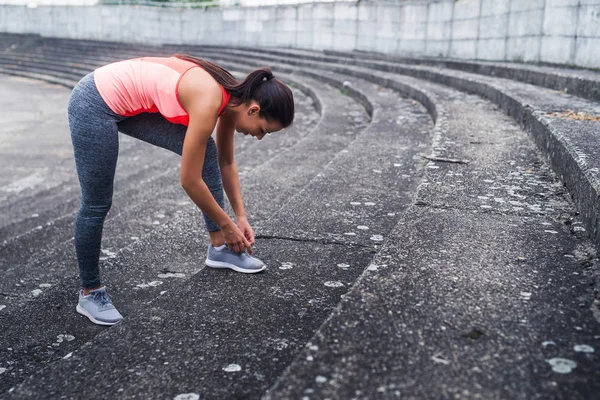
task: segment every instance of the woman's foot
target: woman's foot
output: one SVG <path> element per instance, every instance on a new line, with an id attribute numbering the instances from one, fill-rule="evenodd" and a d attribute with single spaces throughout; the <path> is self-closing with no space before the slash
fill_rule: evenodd
<path id="1" fill-rule="evenodd" d="M 260 272 L 266 269 L 266 265 L 259 259 L 250 255 L 246 252 L 241 253 L 237 253 L 228 249 L 226 245 L 215 248 L 213 245 L 209 245 L 207 258 L 205 262 L 207 266 L 214 268 L 227 268 L 232 269 L 238 272 L 247 273 L 255 273 Z"/>
<path id="2" fill-rule="evenodd" d="M 101 287 L 101 288 L 89 291 L 89 295 L 84 295 L 82 290 L 80 290 L 78 304 L 76 308 L 77 312 L 89 318 L 94 323 L 100 325 L 113 325 L 119 322 L 123 319 L 122 315 L 117 311 L 106 291 L 106 287 Z"/>

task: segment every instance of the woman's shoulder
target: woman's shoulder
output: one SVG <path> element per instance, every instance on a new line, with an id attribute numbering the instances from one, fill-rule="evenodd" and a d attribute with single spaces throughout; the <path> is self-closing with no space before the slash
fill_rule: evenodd
<path id="1" fill-rule="evenodd" d="M 215 108 L 216 111 L 220 108 L 222 101 L 222 86 L 207 72 L 201 68 L 191 68 L 181 78 L 177 90 L 180 101 L 183 107 L 189 112 L 188 108 L 193 104 L 205 107 Z"/>

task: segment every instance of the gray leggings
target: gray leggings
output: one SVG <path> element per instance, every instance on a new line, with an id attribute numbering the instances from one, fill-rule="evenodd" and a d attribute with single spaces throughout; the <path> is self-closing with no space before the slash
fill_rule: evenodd
<path id="1" fill-rule="evenodd" d="M 133 137 L 174 152 L 181 155 L 186 131 L 186 126 L 171 123 L 157 113 L 146 113 L 130 117 L 119 116 L 108 107 L 97 90 L 92 72 L 77 84 L 71 94 L 68 107 L 68 115 L 77 172 L 81 188 L 82 199 L 80 208 L 75 221 L 75 246 L 81 281 L 83 288 L 94 288 L 100 286 L 99 260 L 103 225 L 106 216 L 112 204 L 113 184 L 119 147 L 118 136 L 119 131 Z M 224 208 L 223 190 L 215 143 L 211 136 L 207 144 L 202 177 L 218 204 Z M 207 231 L 217 231 L 221 228 L 204 214 Z"/>

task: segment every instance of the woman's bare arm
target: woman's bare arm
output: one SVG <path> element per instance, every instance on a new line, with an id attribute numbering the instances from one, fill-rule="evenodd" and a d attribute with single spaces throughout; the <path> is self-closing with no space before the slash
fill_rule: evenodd
<path id="1" fill-rule="evenodd" d="M 217 144 L 219 163 L 223 182 L 223 186 L 237 219 L 245 218 L 246 214 L 242 200 L 241 191 L 238 174 L 234 158 L 234 137 L 235 121 L 232 116 L 225 114 L 219 120 L 217 124 Z"/>
<path id="2" fill-rule="evenodd" d="M 240 252 L 249 247 L 249 244 L 232 220 L 219 205 L 215 200 L 202 178 L 202 172 L 207 142 L 216 124 L 221 103 L 221 88 L 214 82 L 198 79 L 189 83 L 184 83 L 183 77 L 179 88 L 179 97 L 190 118 L 183 147 L 180 176 L 181 184 L 188 195 L 197 206 L 210 218 L 221 227 L 227 243 L 236 251 Z M 193 70 L 184 76 L 185 79 Z"/>

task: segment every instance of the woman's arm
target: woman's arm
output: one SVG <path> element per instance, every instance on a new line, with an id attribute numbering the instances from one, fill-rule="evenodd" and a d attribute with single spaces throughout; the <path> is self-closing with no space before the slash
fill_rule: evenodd
<path id="1" fill-rule="evenodd" d="M 204 161 L 206 145 L 209 138 L 212 132 L 212 127 L 216 121 L 216 117 L 212 116 L 207 112 L 200 110 L 196 112 L 190 112 L 190 120 L 183 146 L 180 176 L 181 185 L 194 203 L 209 217 L 222 228 L 228 224 L 232 223 L 230 218 L 215 200 L 207 186 L 202 179 L 202 172 Z"/>
<path id="2" fill-rule="evenodd" d="M 182 78 L 179 89 L 179 97 L 190 118 L 183 146 L 180 176 L 181 184 L 188 195 L 197 206 L 211 219 L 220 226 L 228 246 L 237 252 L 241 252 L 251 246 L 232 220 L 216 201 L 202 178 L 202 172 L 207 142 L 217 122 L 217 114 L 221 104 L 221 90 L 218 85 L 209 83 L 195 83 L 203 81 L 197 80 L 192 84 L 185 84 Z"/>
<path id="3" fill-rule="evenodd" d="M 235 121 L 232 116 L 225 114 L 219 120 L 217 124 L 217 144 L 219 164 L 221 172 L 224 189 L 237 219 L 246 218 L 246 214 L 242 199 L 238 174 L 234 158 L 234 137 Z"/>

